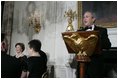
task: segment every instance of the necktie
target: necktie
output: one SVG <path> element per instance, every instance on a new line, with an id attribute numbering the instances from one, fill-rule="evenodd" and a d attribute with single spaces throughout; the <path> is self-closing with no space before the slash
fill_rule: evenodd
<path id="1" fill-rule="evenodd" d="M 89 29 L 93 29 L 92 28 L 91 26 L 87 26 L 86 25 L 85 30 Z"/>

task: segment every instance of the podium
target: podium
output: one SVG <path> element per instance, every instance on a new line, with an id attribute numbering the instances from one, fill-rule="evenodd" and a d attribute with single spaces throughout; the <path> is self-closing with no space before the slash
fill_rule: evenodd
<path id="1" fill-rule="evenodd" d="M 76 32 L 63 32 L 62 35 L 64 41 L 69 54 L 71 54 L 75 53 L 76 55 L 76 59 L 80 64 L 79 69 L 80 67 L 80 77 L 83 78 L 85 73 L 85 69 L 84 66 L 85 68 L 85 63 L 89 62 L 91 61 L 90 56 L 94 54 L 93 53 L 99 54 L 100 52 L 99 33 L 98 31 L 80 31 Z"/>

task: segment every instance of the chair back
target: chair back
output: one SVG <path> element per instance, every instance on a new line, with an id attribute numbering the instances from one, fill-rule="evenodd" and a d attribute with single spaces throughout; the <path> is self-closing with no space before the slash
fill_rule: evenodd
<path id="1" fill-rule="evenodd" d="M 48 78 L 48 71 L 47 71 L 43 73 L 42 78 Z"/>

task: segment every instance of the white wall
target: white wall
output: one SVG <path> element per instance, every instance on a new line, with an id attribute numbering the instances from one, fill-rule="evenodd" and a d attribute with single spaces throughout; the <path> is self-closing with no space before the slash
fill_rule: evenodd
<path id="1" fill-rule="evenodd" d="M 14 45 L 18 42 L 22 42 L 25 44 L 26 48 L 24 52 L 24 54 L 28 55 L 28 45 L 27 43 L 32 39 L 37 39 L 41 40 L 42 44 L 42 50 L 46 52 L 49 57 L 48 65 L 55 65 L 55 73 L 56 77 L 60 78 L 70 78 L 75 77 L 75 69 L 71 69 L 68 63 L 70 58 L 74 57 L 73 56 L 73 55 L 68 54 L 68 52 L 65 45 L 64 41 L 63 41 L 61 33 L 64 32 L 65 32 L 68 22 L 67 23 L 67 18 L 64 17 L 64 12 L 71 8 L 74 12 L 76 10 L 77 12 L 77 3 L 76 1 L 70 2 L 72 1 L 66 1 L 68 2 L 62 1 L 63 2 L 57 1 L 50 2 L 44 1 L 45 2 L 41 1 L 34 2 L 36 7 L 33 7 L 39 10 L 40 10 L 41 18 L 41 31 L 38 33 L 36 33 L 32 32 L 33 28 L 28 26 L 28 24 L 27 20 L 28 16 L 26 7 L 29 6 L 27 1 L 20 2 L 16 1 L 14 7 L 14 13 L 13 30 L 12 34 L 11 51 L 11 55 L 15 55 L 15 49 Z M 117 44 L 116 41 L 117 41 L 116 36 L 117 36 L 117 32 L 116 28 L 112 28 L 114 29 L 108 29 L 109 37 L 113 47 L 118 45 Z M 77 20 L 74 20 L 73 25 L 75 29 L 76 31 L 77 29 Z"/>
<path id="2" fill-rule="evenodd" d="M 112 45 L 111 46 L 113 47 L 117 47 L 117 28 L 108 28 L 107 31 L 108 29 L 108 34 L 110 41 Z"/>

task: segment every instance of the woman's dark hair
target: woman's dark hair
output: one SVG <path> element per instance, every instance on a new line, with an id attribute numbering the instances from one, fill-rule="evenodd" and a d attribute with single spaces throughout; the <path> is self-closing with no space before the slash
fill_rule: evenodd
<path id="1" fill-rule="evenodd" d="M 41 47 L 41 43 L 40 40 L 34 39 L 35 40 L 31 40 L 28 44 L 29 44 L 29 48 L 33 48 L 35 50 L 33 51 L 40 52 Z"/>
<path id="2" fill-rule="evenodd" d="M 16 43 L 15 48 L 18 44 L 22 49 L 22 53 L 25 49 L 25 45 L 22 43 Z"/>

